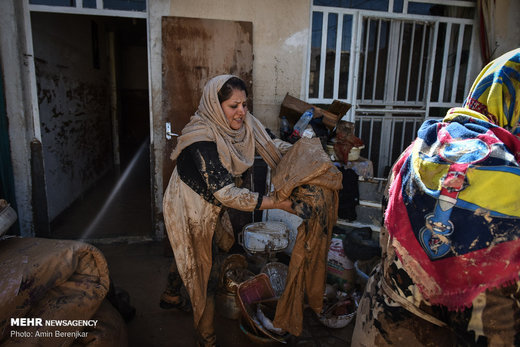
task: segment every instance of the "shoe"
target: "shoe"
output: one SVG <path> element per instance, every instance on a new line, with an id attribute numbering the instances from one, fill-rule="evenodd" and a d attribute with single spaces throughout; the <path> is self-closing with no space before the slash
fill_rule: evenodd
<path id="1" fill-rule="evenodd" d="M 168 310 L 175 309 L 179 309 L 185 312 L 191 312 L 192 308 L 190 304 L 188 304 L 182 300 L 178 301 L 180 302 L 174 303 L 168 302 L 164 300 L 160 300 L 159 306 L 163 309 Z"/>

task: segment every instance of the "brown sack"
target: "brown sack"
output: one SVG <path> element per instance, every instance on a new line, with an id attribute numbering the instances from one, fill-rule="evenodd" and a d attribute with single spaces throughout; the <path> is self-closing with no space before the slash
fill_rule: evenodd
<path id="1" fill-rule="evenodd" d="M 63 333 L 81 331 L 85 327 L 69 326 L 18 326 L 10 327 L 11 318 L 41 318 L 43 323 L 47 320 L 87 320 L 92 319 L 105 297 L 109 288 L 109 275 L 107 263 L 101 252 L 94 246 L 77 241 L 57 240 L 38 238 L 11 238 L 0 241 L 0 313 L 0 330 L 2 334 L 0 341 L 2 345 L 66 346 L 73 342 L 74 336 L 60 337 L 38 337 L 34 333 L 53 333 L 56 329 Z M 32 337 L 11 337 L 11 331 L 29 332 Z"/>

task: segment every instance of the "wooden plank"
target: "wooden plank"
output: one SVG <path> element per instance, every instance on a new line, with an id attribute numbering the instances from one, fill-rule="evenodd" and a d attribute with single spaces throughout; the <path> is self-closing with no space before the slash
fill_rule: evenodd
<path id="1" fill-rule="evenodd" d="M 333 129 L 344 114 L 350 109 L 351 105 L 337 101 L 334 107 L 334 111 L 339 113 L 334 113 L 314 105 L 308 103 L 302 100 L 292 96 L 287 93 L 282 103 L 279 116 L 286 116 L 290 124 L 294 125 L 305 111 L 314 106 L 315 111 L 313 118 L 319 118 L 323 116 L 323 122 L 326 127 L 330 129 Z M 345 112 L 341 113 L 345 108 L 347 108 Z"/>

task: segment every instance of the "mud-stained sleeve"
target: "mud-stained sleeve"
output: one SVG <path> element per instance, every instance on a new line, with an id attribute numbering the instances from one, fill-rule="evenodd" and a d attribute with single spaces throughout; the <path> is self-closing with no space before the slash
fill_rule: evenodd
<path id="1" fill-rule="evenodd" d="M 245 188 L 239 188 L 234 185 L 236 184 L 230 184 L 215 192 L 214 193 L 215 198 L 221 202 L 225 206 L 239 210 L 244 211 L 253 211 L 259 208 L 262 202 L 262 197 L 259 193 L 253 192 Z"/>
<path id="2" fill-rule="evenodd" d="M 288 142 L 286 142 L 280 139 L 273 139 L 273 141 L 276 147 L 280 152 L 282 155 L 286 153 L 292 146 L 293 145 Z"/>
<path id="3" fill-rule="evenodd" d="M 199 142 L 190 147 L 190 154 L 194 160 L 195 166 L 210 193 L 213 193 L 228 185 L 234 181 L 232 176 L 222 164 L 219 158 L 216 144 L 212 142 Z"/>
<path id="4" fill-rule="evenodd" d="M 204 196 L 210 194 L 223 205 L 232 208 L 244 211 L 252 211 L 259 208 L 262 202 L 263 197 L 259 194 L 244 188 L 240 188 L 236 187 L 233 177 L 222 164 L 219 158 L 217 148 L 215 142 L 199 142 L 189 146 L 189 153 L 198 174 L 190 174 L 188 169 L 185 176 L 200 177 L 203 182 L 198 185 L 192 182 L 193 179 L 187 177 L 182 181 L 189 182 L 188 185 L 200 194 Z M 208 196 L 204 198 L 210 200 Z"/>

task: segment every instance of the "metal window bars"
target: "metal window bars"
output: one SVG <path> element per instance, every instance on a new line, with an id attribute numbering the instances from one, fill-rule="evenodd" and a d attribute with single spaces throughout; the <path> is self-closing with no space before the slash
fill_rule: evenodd
<path id="1" fill-rule="evenodd" d="M 431 110 L 445 109 L 456 106 L 460 106 L 470 86 L 471 56 L 475 24 L 471 19 L 417 15 L 402 13 L 380 12 L 318 6 L 312 6 L 312 30 L 307 79 L 307 102 L 317 104 L 330 104 L 335 98 L 352 104 L 355 116 L 357 136 L 369 144 L 360 154 L 373 160 L 376 175 L 381 176 L 415 136 L 417 129 L 425 118 L 432 116 Z M 331 39 L 336 41 L 332 46 Z"/>

